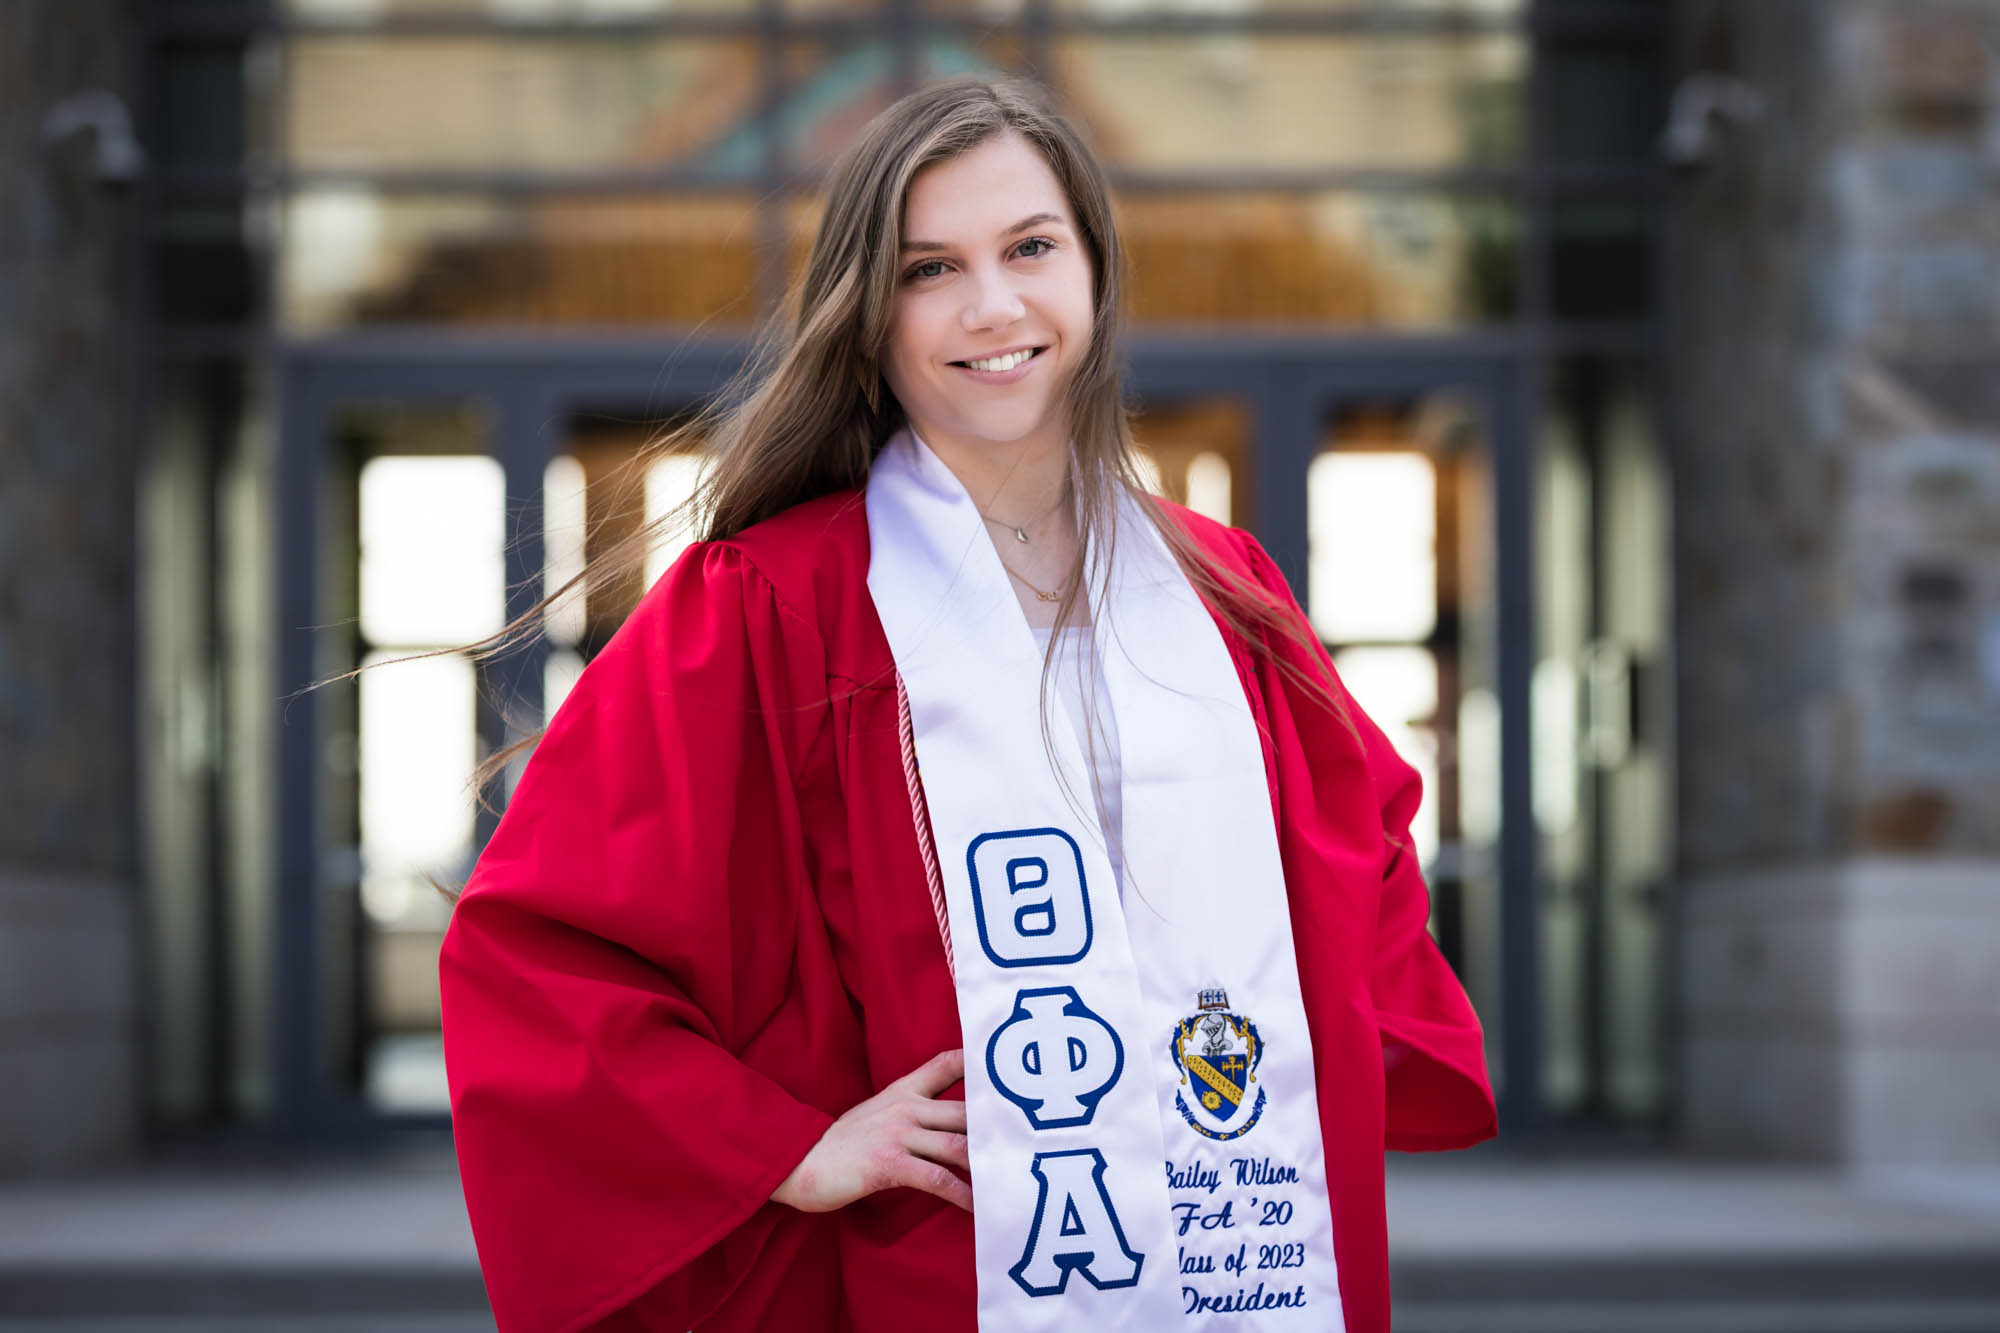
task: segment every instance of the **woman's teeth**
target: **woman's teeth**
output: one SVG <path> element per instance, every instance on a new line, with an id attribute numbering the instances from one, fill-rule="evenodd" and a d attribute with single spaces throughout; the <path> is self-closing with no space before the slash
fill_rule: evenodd
<path id="1" fill-rule="evenodd" d="M 990 372 L 997 372 L 1009 370 L 1036 354 L 1037 349 L 1025 349 L 1017 352 L 986 360 L 975 360 L 962 363 L 973 369 Z"/>

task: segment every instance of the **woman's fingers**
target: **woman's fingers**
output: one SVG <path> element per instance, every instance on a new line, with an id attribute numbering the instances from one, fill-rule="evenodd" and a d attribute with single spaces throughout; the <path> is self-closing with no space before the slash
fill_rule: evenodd
<path id="1" fill-rule="evenodd" d="M 926 1099 L 915 1103 L 916 1123 L 924 1128 L 963 1134 L 967 1129 L 966 1103 L 960 1100 L 940 1099 Z"/>
<path id="2" fill-rule="evenodd" d="M 922 1129 L 909 1131 L 904 1142 L 913 1153 L 931 1161 L 955 1167 L 969 1175 L 970 1169 L 967 1141 L 965 1134 Z"/>
<path id="3" fill-rule="evenodd" d="M 912 1155 L 902 1157 L 898 1183 L 932 1194 L 971 1212 L 973 1207 L 971 1187 L 966 1181 L 941 1164 Z"/>
<path id="4" fill-rule="evenodd" d="M 937 1094 L 964 1078 L 964 1052 L 947 1049 L 840 1117 L 771 1195 L 775 1200 L 807 1212 L 830 1211 L 885 1187 L 906 1186 L 930 1193 L 968 1211 L 972 1208 L 964 1101 L 938 1099 Z"/>
<path id="5" fill-rule="evenodd" d="M 898 1082 L 925 1098 L 934 1098 L 941 1091 L 962 1079 L 964 1074 L 964 1054 L 962 1049 L 952 1049 L 940 1053 Z"/>
<path id="6" fill-rule="evenodd" d="M 969 1157 L 965 1136 L 966 1115 L 963 1101 L 939 1100 L 936 1095 L 964 1077 L 964 1051 L 956 1049 L 943 1052 L 839 1118 L 771 1197 L 806 1212 L 830 1211 L 887 1186 L 907 1186 L 932 1194 L 969 1211 L 972 1206 Z"/>

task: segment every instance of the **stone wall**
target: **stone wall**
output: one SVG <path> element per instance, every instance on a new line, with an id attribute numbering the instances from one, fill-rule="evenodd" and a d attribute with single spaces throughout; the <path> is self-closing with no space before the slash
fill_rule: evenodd
<path id="1" fill-rule="evenodd" d="M 1729 73 L 1762 94 L 1762 118 L 1717 129 L 1710 158 L 1675 185 L 1673 241 L 1677 626 L 1686 1123 L 1699 1144 L 1868 1162 L 2000 1159 L 2000 1078 L 1968 1075 L 2000 1063 L 2000 794 L 2000 0 L 1693 0 L 1677 12 L 1679 70 Z"/>
<path id="2" fill-rule="evenodd" d="M 132 104 L 129 41 L 137 20 L 137 0 L 11 0 L 0 8 L 0 813 L 0 1088 L 0 1174 L 95 1164 L 130 1151 L 137 1136 L 139 1047 L 135 1037 L 134 465 L 128 257 L 132 201 L 95 181 L 88 133 L 44 151 L 40 130 L 49 108 L 79 89 L 106 86 Z"/>

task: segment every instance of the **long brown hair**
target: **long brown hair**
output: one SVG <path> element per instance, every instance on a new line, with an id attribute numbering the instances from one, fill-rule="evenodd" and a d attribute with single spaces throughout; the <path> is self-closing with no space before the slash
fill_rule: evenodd
<path id="1" fill-rule="evenodd" d="M 1090 343 L 1058 402 L 1074 440 L 1070 471 L 1080 539 L 1057 610 L 1056 626 L 1079 624 L 1085 555 L 1093 540 L 1111 557 L 1118 491 L 1133 496 L 1197 591 L 1234 631 L 1354 730 L 1338 691 L 1319 671 L 1304 671 L 1266 643 L 1260 631 L 1276 631 L 1316 664 L 1322 651 L 1313 632 L 1286 600 L 1212 559 L 1148 491 L 1139 470 L 1122 383 L 1127 259 L 1114 226 L 1107 178 L 1093 153 L 1041 86 L 1023 78 L 960 76 L 929 83 L 877 113 L 835 163 L 825 186 L 826 205 L 806 266 L 729 386 L 693 415 L 651 441 L 633 466 L 664 454 L 700 450 L 706 457 L 694 491 L 681 505 L 614 542 L 573 577 L 487 639 L 452 650 L 492 657 L 538 634 L 548 607 L 568 595 L 632 578 L 654 546 L 676 531 L 691 531 L 704 541 L 722 540 L 806 500 L 865 484 L 875 454 L 908 418 L 880 372 L 895 309 L 905 201 L 917 175 L 1003 134 L 1016 134 L 1040 152 L 1060 184 L 1092 260 L 1093 324 Z M 481 793 L 513 759 L 540 739 L 544 726 L 484 758 L 471 779 Z M 1060 634 L 1054 634 L 1042 668 L 1043 734 L 1049 757 L 1048 683 Z"/>

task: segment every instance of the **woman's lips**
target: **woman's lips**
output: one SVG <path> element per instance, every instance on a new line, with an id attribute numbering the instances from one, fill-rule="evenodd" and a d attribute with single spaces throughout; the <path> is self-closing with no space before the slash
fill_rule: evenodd
<path id="1" fill-rule="evenodd" d="M 1013 383 L 1025 377 L 1038 363 L 1047 348 L 1036 348 L 1035 353 L 1007 371 L 991 371 L 977 370 L 967 365 L 951 363 L 953 367 L 983 384 L 1004 385 Z"/>

